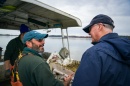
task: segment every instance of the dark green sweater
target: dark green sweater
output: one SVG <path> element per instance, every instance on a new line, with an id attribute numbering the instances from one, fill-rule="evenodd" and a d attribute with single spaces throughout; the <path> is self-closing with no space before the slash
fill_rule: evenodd
<path id="1" fill-rule="evenodd" d="M 19 75 L 20 79 L 20 80 L 23 84 L 23 86 L 63 86 L 63 83 L 55 79 L 55 78 L 51 71 L 49 66 L 43 58 L 41 58 L 41 57 L 37 52 L 33 50 L 28 48 L 24 48 L 23 54 L 25 55 L 25 56 L 21 58 L 19 63 L 18 70 Z M 31 53 L 32 54 L 27 54 L 27 53 Z"/>

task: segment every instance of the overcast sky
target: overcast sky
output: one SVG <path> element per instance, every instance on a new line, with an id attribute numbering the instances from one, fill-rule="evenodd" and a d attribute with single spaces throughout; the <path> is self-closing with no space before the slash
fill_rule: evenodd
<path id="1" fill-rule="evenodd" d="M 81 29 L 90 23 L 91 19 L 95 16 L 99 14 L 105 14 L 110 16 L 114 21 L 115 25 L 114 32 L 116 32 L 120 35 L 130 35 L 130 0 L 38 0 L 41 1 L 44 3 L 61 10 L 70 14 L 74 16 L 79 18 L 80 19 L 82 23 L 82 27 L 76 27 L 67 29 L 69 30 L 69 34 L 72 35 L 74 34 L 79 35 L 88 35 Z M 61 32 L 55 29 L 50 32 L 50 34 L 53 34 Z"/>
<path id="2" fill-rule="evenodd" d="M 59 9 L 75 16 L 79 18 L 82 22 L 82 27 L 74 28 L 70 28 L 69 30 L 69 34 L 86 35 L 86 33 L 81 29 L 90 23 L 91 19 L 95 16 L 99 14 L 105 14 L 110 16 L 114 21 L 115 25 L 114 32 L 120 33 L 118 34 L 121 35 L 130 35 L 130 0 L 39 0 L 49 5 Z"/>

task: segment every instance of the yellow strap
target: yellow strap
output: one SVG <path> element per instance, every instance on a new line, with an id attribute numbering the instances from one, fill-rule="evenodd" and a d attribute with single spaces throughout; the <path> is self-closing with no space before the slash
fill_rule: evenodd
<path id="1" fill-rule="evenodd" d="M 20 59 L 22 57 L 22 53 L 19 49 L 19 54 L 18 58 Z"/>
<path id="2" fill-rule="evenodd" d="M 16 72 L 16 77 L 18 82 L 20 80 L 19 77 L 18 72 Z"/>
<path id="3" fill-rule="evenodd" d="M 12 69 L 11 73 L 12 71 L 12 77 L 14 77 L 14 73 Z"/>

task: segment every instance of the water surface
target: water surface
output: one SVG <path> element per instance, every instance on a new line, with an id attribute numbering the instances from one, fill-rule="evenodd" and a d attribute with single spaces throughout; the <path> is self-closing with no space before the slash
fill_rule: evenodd
<path id="1" fill-rule="evenodd" d="M 71 58 L 78 60 L 80 60 L 82 56 L 82 55 L 86 49 L 90 48 L 92 46 L 91 42 L 91 38 L 69 38 L 69 44 L 70 54 Z M 44 46 L 45 52 L 59 52 L 62 47 L 63 47 L 62 43 L 62 39 L 59 37 L 49 37 L 45 40 L 45 44 Z M 2 53 L 3 55 L 6 48 L 7 43 L 12 39 L 16 37 L 17 36 L 0 36 L 0 41 L 1 39 L 0 46 L 0 47 L 4 48 L 3 49 Z M 64 40 L 65 44 L 65 46 L 68 50 L 67 42 L 67 39 Z"/>

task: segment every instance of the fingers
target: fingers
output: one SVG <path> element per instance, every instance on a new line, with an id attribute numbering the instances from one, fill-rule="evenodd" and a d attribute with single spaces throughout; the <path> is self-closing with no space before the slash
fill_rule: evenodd
<path id="1" fill-rule="evenodd" d="M 69 74 L 71 75 L 68 75 L 64 77 L 64 81 L 71 81 L 73 76 L 73 74 Z"/>
<path id="2" fill-rule="evenodd" d="M 69 86 L 72 79 L 72 75 L 67 75 L 69 76 L 65 76 L 64 79 L 64 86 Z"/>

